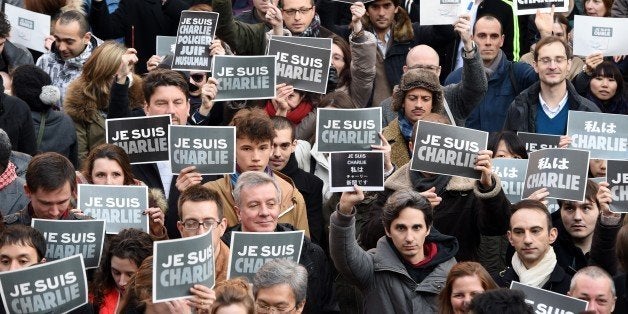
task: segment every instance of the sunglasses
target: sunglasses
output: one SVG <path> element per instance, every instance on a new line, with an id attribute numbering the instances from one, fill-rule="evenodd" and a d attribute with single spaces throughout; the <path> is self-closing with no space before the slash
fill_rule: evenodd
<path id="1" fill-rule="evenodd" d="M 193 74 L 190 74 L 190 78 L 195 82 L 200 83 L 205 79 L 205 74 L 203 73 L 197 73 Z"/>

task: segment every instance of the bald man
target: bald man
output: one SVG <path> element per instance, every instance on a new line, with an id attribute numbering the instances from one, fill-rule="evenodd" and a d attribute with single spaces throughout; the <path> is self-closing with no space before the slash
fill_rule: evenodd
<path id="1" fill-rule="evenodd" d="M 447 111 L 440 114 L 447 114 L 450 120 L 455 122 L 456 125 L 464 125 L 464 121 L 470 113 L 484 97 L 488 86 L 487 79 L 483 72 L 482 62 L 476 46 L 471 37 L 468 15 L 462 15 L 454 24 L 454 29 L 460 36 L 464 45 L 462 53 L 463 61 L 463 79 L 461 82 L 444 86 L 445 110 Z M 441 69 L 439 56 L 435 50 L 431 47 L 426 45 L 417 45 L 410 50 L 406 57 L 406 63 L 402 69 L 404 73 L 413 69 L 423 69 L 431 71 L 440 77 Z M 385 127 L 399 115 L 392 110 L 392 96 L 379 103 L 383 111 L 382 127 Z"/>

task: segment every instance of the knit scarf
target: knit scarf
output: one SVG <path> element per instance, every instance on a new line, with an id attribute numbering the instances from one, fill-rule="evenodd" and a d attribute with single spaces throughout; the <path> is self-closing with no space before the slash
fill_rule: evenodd
<path id="1" fill-rule="evenodd" d="M 398 111 L 398 122 L 400 129 L 401 133 L 407 141 L 412 141 L 411 135 L 412 137 L 413 124 L 406 118 L 404 114 L 403 109 L 402 109 Z"/>
<path id="2" fill-rule="evenodd" d="M 489 67 L 484 67 L 485 72 L 488 78 L 490 78 L 494 72 L 496 72 L 501 62 L 501 60 L 504 56 L 504 54 L 502 50 L 500 49 L 498 54 Z"/>
<path id="3" fill-rule="evenodd" d="M 3 189 L 10 184 L 17 178 L 15 165 L 11 162 L 9 161 L 7 166 L 5 170 L 0 176 L 0 190 Z"/>
<path id="4" fill-rule="evenodd" d="M 448 184 L 452 176 L 436 174 L 436 175 L 428 176 L 419 171 L 410 171 L 410 180 L 412 184 L 414 190 L 421 192 L 428 190 L 433 187 L 435 187 L 435 193 L 438 195 L 442 195 L 445 191 Z"/>
<path id="5" fill-rule="evenodd" d="M 308 101 L 302 101 L 297 107 L 292 110 L 288 111 L 286 118 L 290 120 L 294 124 L 296 125 L 300 123 L 304 117 L 308 115 L 312 110 L 312 104 Z M 268 115 L 272 117 L 276 115 L 276 110 L 274 106 L 270 100 L 266 104 L 265 110 Z"/>
<path id="6" fill-rule="evenodd" d="M 294 36 L 307 37 L 318 37 L 320 32 L 321 23 L 318 14 L 315 14 L 315 15 L 310 24 L 301 34 L 293 34 Z"/>
<path id="7" fill-rule="evenodd" d="M 528 270 L 520 259 L 519 260 L 518 254 L 514 254 L 511 261 L 513 269 L 519 277 L 521 283 L 531 286 L 541 288 L 547 283 L 557 263 L 557 259 L 553 247 L 550 246 L 549 249 L 537 265 L 529 269 Z"/>

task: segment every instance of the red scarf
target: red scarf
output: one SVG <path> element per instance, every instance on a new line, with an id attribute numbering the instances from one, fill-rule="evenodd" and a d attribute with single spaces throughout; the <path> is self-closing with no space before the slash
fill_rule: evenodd
<path id="1" fill-rule="evenodd" d="M 0 176 L 0 190 L 3 189 L 10 184 L 17 178 L 15 165 L 9 161 L 7 166 L 5 170 Z"/>
<path id="2" fill-rule="evenodd" d="M 424 243 L 424 254 L 425 258 L 423 260 L 416 264 L 412 264 L 413 267 L 417 268 L 427 264 L 428 263 L 435 257 L 438 251 L 437 244 L 432 242 L 428 243 Z"/>
<path id="3" fill-rule="evenodd" d="M 312 104 L 308 101 L 302 101 L 297 107 L 287 113 L 287 118 L 295 125 L 300 123 L 305 116 L 312 111 Z M 275 116 L 277 111 L 273 105 L 271 100 L 268 100 L 266 104 L 265 110 L 270 117 Z"/>

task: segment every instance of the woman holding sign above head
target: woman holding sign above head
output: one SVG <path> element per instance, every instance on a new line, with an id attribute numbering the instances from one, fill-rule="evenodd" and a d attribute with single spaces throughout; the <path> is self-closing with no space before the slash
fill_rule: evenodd
<path id="1" fill-rule="evenodd" d="M 105 121 L 107 117 L 109 107 L 113 104 L 118 107 L 142 108 L 144 103 L 141 78 L 133 73 L 133 67 L 137 61 L 135 49 L 126 49 L 121 44 L 111 41 L 98 46 L 84 65 L 82 74 L 70 84 L 65 96 L 63 108 L 75 123 L 78 141 L 78 150 L 79 162 L 83 161 L 90 150 L 96 146 L 105 142 Z"/>

